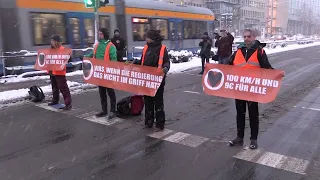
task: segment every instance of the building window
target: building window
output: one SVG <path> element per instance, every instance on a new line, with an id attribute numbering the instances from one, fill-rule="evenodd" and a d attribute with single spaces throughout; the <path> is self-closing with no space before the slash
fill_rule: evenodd
<path id="1" fill-rule="evenodd" d="M 205 31 L 206 32 L 207 30 L 207 24 L 206 22 L 198 21 L 183 21 L 184 25 L 184 39 L 201 39 Z"/>
<path id="2" fill-rule="evenodd" d="M 31 13 L 31 18 L 33 29 L 33 40 L 35 45 L 49 45 L 50 43 L 50 39 L 52 35 L 57 34 L 61 37 L 61 41 L 62 43 L 66 43 L 67 42 L 66 38 L 66 34 L 65 17 L 63 14 L 59 14 L 39 13 Z"/>
<path id="3" fill-rule="evenodd" d="M 168 21 L 164 19 L 151 19 L 151 28 L 154 29 L 160 30 L 161 35 L 163 36 L 166 41 L 168 38 Z"/>
<path id="4" fill-rule="evenodd" d="M 133 40 L 136 41 L 144 41 L 145 39 L 145 34 L 150 28 L 150 22 L 148 18 L 140 18 L 134 17 L 133 19 L 132 17 L 133 34 Z"/>

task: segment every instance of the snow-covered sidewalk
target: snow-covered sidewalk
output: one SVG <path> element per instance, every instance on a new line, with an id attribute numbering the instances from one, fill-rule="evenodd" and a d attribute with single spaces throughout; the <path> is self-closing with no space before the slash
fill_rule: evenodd
<path id="1" fill-rule="evenodd" d="M 12 90 L 0 92 L 0 104 L 5 104 L 14 102 L 22 100 L 25 100 L 29 95 L 28 93 L 29 89 L 27 88 L 21 88 L 23 89 Z M 84 90 L 96 88 L 96 86 L 90 84 L 86 84 L 72 81 L 67 81 L 67 83 L 69 87 L 72 94 L 75 94 L 80 92 Z M 46 96 L 51 95 L 52 93 L 51 85 L 45 85 L 47 86 L 42 86 L 41 88 L 43 92 Z"/>

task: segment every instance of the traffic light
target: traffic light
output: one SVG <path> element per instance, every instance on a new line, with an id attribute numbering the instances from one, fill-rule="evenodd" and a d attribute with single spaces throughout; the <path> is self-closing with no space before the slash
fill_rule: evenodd
<path id="1" fill-rule="evenodd" d="M 87 8 L 95 8 L 96 4 L 96 0 L 84 0 L 85 6 Z"/>
<path id="2" fill-rule="evenodd" d="M 100 7 L 105 7 L 108 3 L 109 5 L 109 0 L 100 0 Z"/>

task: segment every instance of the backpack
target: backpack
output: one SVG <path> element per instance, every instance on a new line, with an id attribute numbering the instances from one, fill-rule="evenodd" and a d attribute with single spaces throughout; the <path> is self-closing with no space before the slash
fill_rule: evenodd
<path id="1" fill-rule="evenodd" d="M 140 115 L 144 107 L 144 104 L 143 95 L 132 95 L 134 96 L 129 96 L 124 98 L 117 102 L 117 110 L 118 114 L 123 116 L 136 115 Z"/>
<path id="2" fill-rule="evenodd" d="M 143 95 L 133 95 L 135 96 L 131 96 L 131 114 L 134 115 L 140 115 L 144 107 L 144 100 Z"/>
<path id="3" fill-rule="evenodd" d="M 41 88 L 37 86 L 34 86 L 30 87 L 28 92 L 29 94 L 29 99 L 34 102 L 40 102 L 45 99 L 44 93 L 43 92 Z"/>

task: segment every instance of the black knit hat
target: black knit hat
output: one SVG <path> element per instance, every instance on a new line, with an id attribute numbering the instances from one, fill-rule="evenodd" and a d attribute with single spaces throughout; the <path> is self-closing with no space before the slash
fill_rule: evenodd
<path id="1" fill-rule="evenodd" d="M 203 32 L 205 33 L 203 34 L 208 36 L 208 32 Z"/>
<path id="2" fill-rule="evenodd" d="M 152 39 L 150 40 L 158 41 L 162 41 L 164 38 L 161 36 L 160 31 L 161 30 L 150 30 L 146 33 L 146 37 Z"/>
<path id="3" fill-rule="evenodd" d="M 120 30 L 119 29 L 115 29 L 114 32 L 114 33 L 118 32 L 120 35 Z"/>
<path id="4" fill-rule="evenodd" d="M 59 35 L 55 34 L 56 35 L 52 35 L 51 38 L 53 40 L 59 42 L 61 42 L 61 37 Z"/>
<path id="5" fill-rule="evenodd" d="M 104 34 L 104 39 L 107 40 L 109 40 L 109 33 L 108 29 L 104 28 L 100 28 L 99 31 L 102 32 L 103 36 Z"/>

